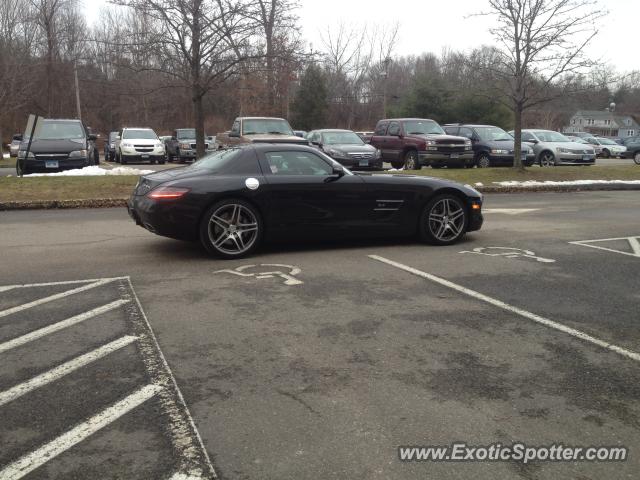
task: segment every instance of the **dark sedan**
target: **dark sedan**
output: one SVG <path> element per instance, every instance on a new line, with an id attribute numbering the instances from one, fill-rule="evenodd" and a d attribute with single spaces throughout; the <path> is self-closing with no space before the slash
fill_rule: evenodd
<path id="1" fill-rule="evenodd" d="M 310 142 L 339 163 L 349 168 L 360 170 L 382 170 L 383 162 L 381 152 L 374 147 L 364 142 L 363 139 L 354 132 L 349 130 L 329 129 L 310 131 L 306 137 Z"/>
<path id="2" fill-rule="evenodd" d="M 199 240 L 210 253 L 223 258 L 239 258 L 253 252 L 263 240 L 370 238 L 417 235 L 424 242 L 446 246 L 459 241 L 467 232 L 480 229 L 482 225 L 482 195 L 471 187 L 444 180 L 417 176 L 377 174 L 354 174 L 321 152 L 311 147 L 279 144 L 253 144 L 212 153 L 190 166 L 157 172 L 141 177 L 128 203 L 128 212 L 137 224 L 156 234 L 184 240 Z"/>

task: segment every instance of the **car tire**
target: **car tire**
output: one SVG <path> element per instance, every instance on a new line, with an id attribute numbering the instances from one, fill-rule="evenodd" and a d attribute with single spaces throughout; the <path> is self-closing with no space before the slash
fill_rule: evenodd
<path id="1" fill-rule="evenodd" d="M 485 153 L 481 153 L 478 157 L 476 163 L 477 168 L 489 168 L 491 165 L 491 161 L 489 156 Z"/>
<path id="2" fill-rule="evenodd" d="M 602 157 L 606 159 L 607 159 L 611 158 L 611 154 L 609 150 L 607 149 L 603 149 L 602 153 Z"/>
<path id="3" fill-rule="evenodd" d="M 634 158 L 633 156 L 634 162 L 638 165 L 640 165 L 640 151 L 636 152 L 635 151 Z"/>
<path id="4" fill-rule="evenodd" d="M 21 167 L 21 163 L 19 159 L 16 162 L 16 172 L 17 176 L 26 175 L 30 174 L 31 172 L 29 168 L 25 166 L 24 168 Z"/>
<path id="5" fill-rule="evenodd" d="M 457 242 L 465 235 L 468 225 L 468 211 L 467 207 L 462 199 L 454 195 L 448 194 L 436 196 L 428 202 L 420 215 L 418 229 L 420 240 L 427 243 L 435 245 L 450 245 Z"/>
<path id="6" fill-rule="evenodd" d="M 540 167 L 547 167 L 556 166 L 557 162 L 555 157 L 553 153 L 549 151 L 545 151 L 540 154 L 539 163 Z"/>
<path id="7" fill-rule="evenodd" d="M 122 153 L 120 156 L 120 162 L 118 162 L 122 165 L 126 165 L 127 163 L 127 162 L 126 158 L 122 156 Z"/>
<path id="8" fill-rule="evenodd" d="M 215 204 L 207 210 L 201 221 L 199 231 L 200 242 L 208 253 L 219 258 L 228 259 L 242 258 L 252 253 L 261 244 L 264 228 L 260 214 L 254 206 L 242 199 L 226 199 Z M 244 225 L 243 233 L 238 234 L 238 225 Z"/>
<path id="9" fill-rule="evenodd" d="M 421 166 L 419 161 L 418 152 L 415 150 L 410 150 L 405 153 L 404 158 L 404 170 L 420 170 Z"/>

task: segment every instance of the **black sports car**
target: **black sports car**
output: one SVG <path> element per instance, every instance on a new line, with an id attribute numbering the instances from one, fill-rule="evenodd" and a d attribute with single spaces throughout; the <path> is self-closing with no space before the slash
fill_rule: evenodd
<path id="1" fill-rule="evenodd" d="M 279 144 L 253 144 L 218 151 L 189 166 L 152 173 L 141 177 L 128 203 L 128 211 L 137 224 L 156 234 L 184 240 L 199 240 L 210 253 L 225 258 L 239 258 L 253 252 L 264 239 L 303 239 L 402 236 L 418 235 L 422 241 L 446 246 L 460 240 L 466 232 L 480 229 L 482 224 L 482 195 L 471 187 L 439 179 L 418 176 L 377 174 L 354 174 L 321 152 L 311 147 Z"/>

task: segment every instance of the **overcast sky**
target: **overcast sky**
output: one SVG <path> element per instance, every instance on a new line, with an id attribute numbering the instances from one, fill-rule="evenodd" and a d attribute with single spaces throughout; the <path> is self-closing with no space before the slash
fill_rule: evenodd
<path id="1" fill-rule="evenodd" d="M 399 41 L 395 54 L 400 55 L 419 54 L 425 52 L 439 53 L 445 48 L 468 50 L 480 45 L 494 43 L 488 30 L 487 19 L 468 16 L 483 10 L 488 3 L 484 0 L 300 0 L 301 7 L 298 12 L 304 36 L 313 46 L 314 50 L 322 50 L 321 36 L 330 25 L 335 26 L 341 22 L 351 25 L 382 26 L 396 22 L 400 25 Z M 589 48 L 589 56 L 611 66 L 620 72 L 640 70 L 640 45 L 639 39 L 640 0 L 601 0 L 600 4 L 610 13 L 600 21 L 600 32 Z M 107 5 L 106 0 L 83 0 L 88 21 L 93 22 L 97 18 L 99 9 Z"/>

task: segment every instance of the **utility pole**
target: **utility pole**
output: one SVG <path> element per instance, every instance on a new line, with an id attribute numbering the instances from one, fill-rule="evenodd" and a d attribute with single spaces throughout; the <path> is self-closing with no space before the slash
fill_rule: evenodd
<path id="1" fill-rule="evenodd" d="M 74 70 L 75 86 L 76 102 L 77 112 L 77 116 L 79 120 L 82 120 L 81 111 L 80 97 L 79 86 L 78 76 L 77 69 L 77 58 L 74 62 Z"/>
<path id="2" fill-rule="evenodd" d="M 387 90 L 388 74 L 389 64 L 391 60 L 390 57 L 386 57 L 384 61 L 383 60 L 384 66 L 384 71 L 383 75 L 384 79 L 383 90 L 383 118 L 386 118 L 387 104 Z"/>

